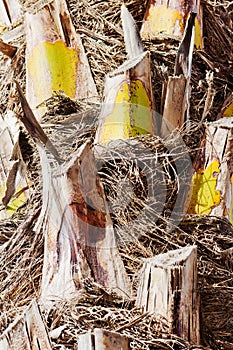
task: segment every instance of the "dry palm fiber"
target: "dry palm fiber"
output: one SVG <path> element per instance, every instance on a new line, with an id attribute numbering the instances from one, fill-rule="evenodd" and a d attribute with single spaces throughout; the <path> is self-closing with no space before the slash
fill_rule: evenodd
<path id="1" fill-rule="evenodd" d="M 140 231 L 130 242 L 125 242 L 124 227 L 130 219 L 130 213 L 118 211 L 116 206 L 113 215 L 121 256 L 136 288 L 137 282 L 137 272 L 140 268 L 144 259 L 188 244 L 197 244 L 199 253 L 198 267 L 199 275 L 199 286 L 202 302 L 202 327 L 205 349 L 229 349 L 233 348 L 232 319 L 233 310 L 232 285 L 232 227 L 227 221 L 212 217 L 199 218 L 190 216 L 183 220 L 179 228 L 166 230 L 166 223 L 163 219 L 157 226 L 151 221 L 137 226 Z M 1 223 L 0 290 L 0 320 L 1 332 L 5 329 L 29 302 L 34 297 L 39 295 L 43 253 L 43 232 L 34 231 L 36 219 L 40 209 L 39 199 L 41 190 L 38 167 L 39 161 L 34 147 L 27 141 L 24 133 L 21 140 L 25 158 L 29 167 L 29 175 L 33 180 L 34 194 L 29 202 L 10 220 Z M 192 155 L 195 155 L 202 133 L 202 119 L 208 90 L 213 94 L 205 117 L 209 120 L 215 120 L 220 111 L 225 99 L 232 90 L 232 24 L 231 20 L 232 2 L 204 1 L 204 24 L 205 52 L 194 52 L 192 79 L 191 119 L 196 121 L 185 134 L 184 138 Z M 126 304 L 121 301 L 113 301 L 114 297 L 106 295 L 102 299 L 103 291 L 85 282 L 83 287 L 87 293 L 72 303 L 63 303 L 53 308 L 47 317 L 48 327 L 52 329 L 63 324 L 68 325 L 59 339 L 53 341 L 54 348 L 61 349 L 62 343 L 68 348 L 75 349 L 76 336 L 96 326 L 102 326 L 115 330 L 125 326 L 122 332 L 129 335 L 135 349 L 170 349 L 168 345 L 158 345 L 158 340 L 166 329 L 166 323 L 141 315 L 139 311 L 134 310 L 132 304 Z M 126 57 L 120 20 L 120 11 L 121 1 L 82 1 L 68 1 L 71 15 L 77 31 L 81 34 L 83 41 L 100 95 L 102 94 L 105 75 L 116 68 L 125 61 Z M 91 108 L 77 101 L 72 101 L 61 94 L 47 101 L 49 112 L 43 119 L 44 123 L 50 123 L 45 132 L 60 145 L 66 157 L 88 138 L 94 138 L 98 109 L 98 105 L 90 113 L 77 115 L 74 127 L 70 114 Z M 12 109 L 17 113 L 21 113 L 13 82 L 16 77 L 24 89 L 25 75 L 24 57 L 25 39 L 23 31 L 20 38 L 11 42 L 20 48 L 12 63 L 1 55 L 0 82 L 1 89 L 0 104 L 1 113 L 5 112 L 6 108 Z M 151 51 L 153 85 L 157 110 L 160 111 L 162 84 L 173 71 L 178 43 L 168 39 L 163 42 L 146 42 L 145 47 Z M 122 177 L 122 168 L 129 172 L 130 166 L 118 162 L 113 166 L 110 181 L 102 176 L 110 200 L 117 182 Z M 145 10 L 144 1 L 124 1 L 140 27 Z M 161 159 L 169 165 L 170 160 L 158 138 L 152 138 L 149 142 L 159 150 Z M 22 2 L 24 11 L 30 7 L 32 11 L 42 6 L 42 2 Z M 170 348 L 191 349 L 189 345 L 176 339 Z M 139 317 L 133 328 L 128 324 Z M 175 177 L 170 184 L 171 191 L 175 186 Z M 214 72 L 212 82 L 210 75 L 206 76 L 206 72 Z M 116 155 L 112 152 L 111 154 L 115 163 Z M 144 199 L 139 197 L 138 206 Z M 168 207 L 173 204 L 171 196 Z M 98 298 L 92 298 L 97 292 Z M 134 174 L 130 179 L 135 180 Z"/>
<path id="2" fill-rule="evenodd" d="M 137 285 L 137 272 L 140 268 L 144 258 L 179 247 L 189 244 L 197 244 L 199 253 L 199 271 L 200 291 L 202 296 L 203 336 L 206 342 L 210 344 L 212 349 L 218 349 L 220 342 L 231 341 L 231 318 L 232 304 L 231 300 L 232 274 L 232 266 L 229 262 L 230 255 L 228 251 L 232 244 L 232 232 L 231 225 L 226 221 L 220 219 L 191 217 L 185 219 L 181 224 L 180 228 L 169 232 L 165 230 L 162 222 L 160 226 L 155 225 L 153 221 L 147 223 L 148 233 L 145 224 L 140 233 L 127 242 L 124 235 L 124 227 L 118 227 L 118 220 L 115 216 L 115 227 L 121 255 L 134 284 L 135 289 Z M 7 243 L 3 246 L 0 263 L 2 280 L 1 286 L 2 306 L 2 330 L 28 302 L 32 296 L 38 296 L 43 254 L 43 242 L 42 235 L 33 231 L 35 220 L 34 214 L 30 217 L 29 213 L 37 213 L 33 204 L 28 204 L 28 223 L 23 223 Z M 60 310 L 60 306 L 56 305 L 48 316 L 48 324 L 52 329 L 63 324 L 68 325 L 61 338 L 57 342 L 73 348 L 77 331 L 81 333 L 97 325 L 106 327 L 107 322 L 104 317 L 109 312 L 117 324 L 128 323 L 138 315 L 140 315 L 139 311 L 132 310 L 133 304 L 115 300 L 115 296 L 109 296 L 100 289 L 96 291 L 92 284 L 88 285 L 84 282 L 84 288 L 86 292 L 80 296 L 80 299 L 63 305 L 64 309 Z M 150 339 L 149 343 L 143 338 L 137 343 L 132 333 L 130 333 L 136 349 L 141 347 L 144 342 L 145 349 L 152 349 L 157 343 L 161 333 L 151 336 L 152 330 L 148 328 L 145 338 Z M 115 170 L 112 175 L 112 186 L 116 186 L 116 177 L 122 174 Z M 138 324 L 139 330 L 132 328 L 136 335 L 141 330 L 145 335 L 144 325 Z M 121 211 L 120 222 L 121 226 L 124 218 L 127 225 L 128 215 L 123 216 Z M 211 335 L 211 329 L 217 329 L 219 336 Z M 164 149 L 160 145 L 161 157 L 165 158 Z M 228 300 L 225 309 L 221 308 L 223 300 Z M 155 327 L 160 327 L 161 323 L 154 319 Z M 210 313 L 211 307 L 208 300 L 212 300 L 214 307 Z M 188 345 L 182 344 L 179 348 L 188 349 Z M 111 328 L 111 321 L 108 329 L 116 329 L 116 324 Z M 89 321 L 82 325 L 83 317 Z M 160 141 L 151 140 L 158 146 Z M 141 314 L 141 320 L 145 323 L 145 318 Z M 97 319 L 93 322 L 93 312 Z M 125 327 L 125 335 L 130 331 Z M 97 300 L 93 297 L 97 292 Z M 224 323 L 224 314 L 227 318 Z M 180 340 L 174 340 L 176 344 Z"/>

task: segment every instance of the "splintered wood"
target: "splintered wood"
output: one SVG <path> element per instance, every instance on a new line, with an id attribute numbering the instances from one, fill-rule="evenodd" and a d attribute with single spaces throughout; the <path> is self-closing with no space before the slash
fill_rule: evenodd
<path id="1" fill-rule="evenodd" d="M 0 219 L 9 217 L 21 206 L 25 203 L 29 195 L 29 184 L 26 175 L 26 166 L 23 160 L 19 144 L 19 132 L 20 126 L 18 121 L 13 112 L 7 111 L 4 116 L 4 117 L 0 115 L 0 208 L 1 206 L 0 215 Z"/>
<path id="2" fill-rule="evenodd" d="M 56 92 L 62 92 L 70 98 L 81 99 L 86 99 L 97 98 L 97 90 L 91 72 L 87 58 L 84 51 L 80 37 L 76 32 L 71 21 L 65 0 L 55 0 L 45 6 L 34 14 L 28 12 L 25 17 L 27 46 L 26 55 L 26 66 L 27 72 L 26 93 L 29 103 L 38 118 L 46 112 L 46 108 L 41 105 Z"/>
<path id="3" fill-rule="evenodd" d="M 102 185 L 98 176 L 93 153 L 88 141 L 73 154 L 69 161 L 65 161 L 60 157 L 56 148 L 45 134 L 39 123 L 35 117 L 17 82 L 17 87 L 24 114 L 21 119 L 39 149 L 42 170 L 43 192 L 43 201 L 41 213 L 37 225 L 38 230 L 43 229 L 45 240 L 43 272 L 42 277 L 41 301 L 45 304 L 54 300 L 67 299 L 74 297 L 82 286 L 82 281 L 86 278 L 92 278 L 102 286 L 106 287 L 127 298 L 131 295 L 130 283 L 116 245 L 112 221 L 108 210 Z M 50 157 L 53 156 L 57 163 L 56 171 L 52 169 L 46 149 Z"/>
<path id="4" fill-rule="evenodd" d="M 99 350 L 130 350 L 129 344 L 129 340 L 125 337 L 118 333 L 108 331 L 101 329 L 94 329 L 93 335 L 91 332 L 89 332 L 80 336 L 79 339 L 78 346 L 78 350 L 94 350 L 92 349 Z"/>
<path id="5" fill-rule="evenodd" d="M 96 134 L 95 141 L 96 144 L 108 144 L 111 140 L 126 139 L 137 135 L 152 134 L 157 133 L 157 127 L 152 114 L 155 110 L 152 87 L 150 61 L 150 53 L 144 51 L 140 36 L 135 23 L 132 17 L 123 4 L 122 6 L 121 13 L 124 35 L 125 45 L 129 59 L 115 71 L 111 73 L 106 77 L 104 95 L 104 101 Z"/>
<path id="6" fill-rule="evenodd" d="M 233 161 L 233 117 L 226 117 L 215 122 L 209 123 L 206 126 L 205 138 L 203 142 L 194 164 L 194 168 L 195 172 L 192 179 L 191 196 L 188 213 L 210 215 L 214 215 L 228 218 L 232 224 L 233 222 L 233 171 L 232 167 Z"/>
<path id="7" fill-rule="evenodd" d="M 0 349 L 3 350 L 52 350 L 50 342 L 47 331 L 44 324 L 37 304 L 34 299 L 22 315 L 11 324 L 4 332 L 0 337 Z"/>
<path id="8" fill-rule="evenodd" d="M 126 139 L 139 135 L 156 133 L 156 126 L 153 119 L 154 106 L 151 79 L 150 64 L 150 56 L 149 52 L 145 52 L 133 60 L 127 62 L 106 78 L 104 97 L 104 102 L 100 116 L 99 124 L 96 135 L 95 143 L 106 144 L 111 140 Z"/>
<path id="9" fill-rule="evenodd" d="M 44 228 L 45 240 L 45 246 L 41 298 L 42 302 L 73 297 L 77 294 L 82 285 L 82 280 L 86 278 L 92 278 L 99 284 L 127 298 L 131 294 L 129 281 L 124 266 L 117 250 L 112 222 L 105 201 L 103 189 L 97 174 L 92 151 L 88 143 L 74 153 L 71 160 L 60 167 L 57 173 L 52 172 L 45 154 L 43 150 L 40 151 L 43 176 L 44 193 L 41 220 L 41 224 Z"/>
<path id="10" fill-rule="evenodd" d="M 166 318 L 169 324 L 170 332 L 177 335 L 193 344 L 198 344 L 200 341 L 199 314 L 199 299 L 197 291 L 197 248 L 193 246 L 168 252 L 146 260 L 142 269 L 140 277 L 140 283 L 138 291 L 136 303 L 138 307 L 142 307 L 144 312 L 148 311 L 153 312 Z"/>
<path id="11" fill-rule="evenodd" d="M 161 132 L 162 137 L 167 137 L 175 129 L 181 130 L 189 120 L 189 103 L 191 91 L 190 83 L 192 63 L 194 36 L 193 28 L 195 19 L 195 14 L 191 13 L 188 19 L 187 24 L 183 38 L 181 42 L 177 53 L 175 67 L 174 72 L 174 76 L 170 76 L 167 83 L 163 86 L 165 97 L 165 101 L 162 121 Z"/>

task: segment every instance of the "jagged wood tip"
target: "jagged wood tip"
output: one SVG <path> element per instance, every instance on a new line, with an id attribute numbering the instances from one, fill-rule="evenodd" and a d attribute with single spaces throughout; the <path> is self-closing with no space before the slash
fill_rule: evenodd
<path id="1" fill-rule="evenodd" d="M 124 4 L 123 4 L 121 8 L 121 17 L 124 35 L 124 39 L 127 53 L 130 59 L 132 59 L 138 56 L 143 53 L 144 49 L 140 33 L 134 19 Z"/>
<path id="2" fill-rule="evenodd" d="M 35 117 L 19 84 L 15 79 L 15 82 L 19 96 L 23 111 L 23 115 L 19 115 L 19 117 L 22 122 L 32 138 L 36 144 L 41 144 L 47 148 L 48 150 L 54 157 L 59 163 L 62 163 L 63 161 L 54 145 L 52 143 L 44 131 Z"/>
<path id="3" fill-rule="evenodd" d="M 195 12 L 191 12 L 188 19 L 183 37 L 181 42 L 177 53 L 174 71 L 175 76 L 183 75 L 186 77 L 190 77 L 191 75 L 192 58 L 194 45 L 194 39 L 195 31 L 194 33 L 195 19 L 197 14 Z"/>

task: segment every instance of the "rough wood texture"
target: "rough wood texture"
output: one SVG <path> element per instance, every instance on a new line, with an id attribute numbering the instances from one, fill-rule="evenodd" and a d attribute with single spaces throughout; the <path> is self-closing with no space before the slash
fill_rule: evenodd
<path id="1" fill-rule="evenodd" d="M 78 346 L 78 350 L 94 350 L 92 349 L 99 350 L 130 350 L 129 344 L 129 340 L 125 337 L 118 333 L 112 332 L 107 331 L 102 329 L 94 329 L 93 335 L 91 332 L 89 332 L 80 336 L 79 339 Z"/>
<path id="2" fill-rule="evenodd" d="M 105 82 L 104 101 L 100 115 L 99 125 L 97 129 L 95 141 L 96 144 L 106 144 L 113 140 L 126 139 L 139 135 L 157 133 L 156 121 L 154 119 L 155 114 L 153 113 L 155 110 L 152 87 L 150 64 L 150 52 L 145 52 L 137 26 L 133 18 L 124 5 L 122 5 L 121 12 L 121 16 L 124 34 L 124 38 L 126 49 L 129 59 L 115 71 L 108 75 Z"/>
<path id="3" fill-rule="evenodd" d="M 173 130 L 177 128 L 177 129 L 181 130 L 184 124 L 185 120 L 185 115 L 187 108 L 186 93 L 187 85 L 189 85 L 189 79 L 182 76 L 169 77 L 168 82 L 166 88 L 166 95 L 164 107 L 164 111 L 162 120 L 161 135 L 165 137 L 169 136 Z"/>
<path id="4" fill-rule="evenodd" d="M 232 151 L 233 147 L 233 117 L 225 117 L 215 122 L 209 123 L 206 126 L 205 138 L 203 141 L 202 146 L 194 164 L 195 173 L 193 174 L 192 185 L 191 200 L 189 206 L 189 213 L 209 215 L 214 215 L 228 218 L 233 224 L 233 166 L 233 155 Z"/>
<path id="5" fill-rule="evenodd" d="M 93 155 L 89 145 L 86 144 L 73 154 L 72 158 L 68 163 L 64 163 L 56 172 L 52 172 L 47 158 L 44 149 L 40 149 L 43 178 L 43 204 L 40 223 L 43 227 L 45 238 L 45 246 L 41 298 L 42 302 L 62 298 L 71 298 L 77 294 L 84 278 L 92 278 L 101 285 L 127 298 L 131 294 L 129 281 L 117 249 L 112 224 L 105 201 L 103 189 L 97 175 Z"/>
<path id="6" fill-rule="evenodd" d="M 151 80 L 150 61 L 150 56 L 149 52 L 145 52 L 136 58 L 126 62 L 106 78 L 104 96 L 104 101 L 100 117 L 99 124 L 96 135 L 95 143 L 105 144 L 112 140 L 123 139 L 127 139 L 136 135 L 151 134 L 157 133 L 156 125 L 153 119 L 154 104 Z"/>
<path id="7" fill-rule="evenodd" d="M 13 112 L 9 111 L 3 116 L 0 116 L 0 210 L 0 219 L 6 218 L 11 216 L 17 208 L 24 204 L 29 195 L 29 184 L 26 175 L 26 166 L 23 160 L 19 144 L 19 130 L 20 126 L 18 121 Z"/>
<path id="8" fill-rule="evenodd" d="M 144 19 L 141 30 L 141 34 L 143 39 L 151 39 L 151 40 L 160 38 L 163 39 L 166 37 L 170 37 L 174 39 L 181 39 L 184 33 L 187 19 L 191 11 L 197 13 L 197 18 L 195 22 L 195 44 L 199 49 L 203 48 L 203 40 L 202 29 L 203 25 L 202 20 L 202 7 L 199 0 L 191 0 L 187 1 L 181 0 L 149 0 L 147 3 L 146 13 L 145 14 Z"/>
<path id="9" fill-rule="evenodd" d="M 79 34 L 76 33 L 69 14 L 65 0 L 55 0 L 45 6 L 34 14 L 27 13 L 25 18 L 26 32 L 26 41 L 27 45 L 26 56 L 27 77 L 26 82 L 26 93 L 29 103 L 37 117 L 41 116 L 47 109 L 40 107 L 37 111 L 37 106 L 44 102 L 53 95 L 54 91 L 56 92 L 63 91 L 69 98 L 84 99 L 97 98 L 97 91 Z"/>
<path id="10" fill-rule="evenodd" d="M 218 116 L 217 119 L 219 119 L 223 117 L 233 117 L 233 91 L 226 99 L 223 104 L 221 111 Z"/>
<path id="11" fill-rule="evenodd" d="M 194 246 L 171 251 L 165 254 L 158 255 L 151 259 L 147 259 L 142 269 L 136 304 L 138 307 L 142 307 L 144 312 L 154 312 L 165 317 L 168 321 L 170 326 L 170 332 L 179 336 L 184 339 L 196 344 L 200 342 L 199 313 L 199 300 L 197 292 L 197 248 Z"/>
<path id="12" fill-rule="evenodd" d="M 45 238 L 45 247 L 41 295 L 41 301 L 45 303 L 54 300 L 74 297 L 81 287 L 83 278 L 92 278 L 101 285 L 110 289 L 127 298 L 131 293 L 130 283 L 117 249 L 112 223 L 105 199 L 103 188 L 98 177 L 93 154 L 89 143 L 84 144 L 78 151 L 74 152 L 70 160 L 66 162 L 60 157 L 55 147 L 50 141 L 37 121 L 18 84 L 17 86 L 24 114 L 21 120 L 36 143 L 40 154 L 42 171 L 43 189 L 43 204 L 37 226 L 38 230 L 43 230 Z M 57 168 L 53 170 L 46 152 L 46 148 L 57 162 Z"/>
<path id="13" fill-rule="evenodd" d="M 164 86 L 164 90 L 166 90 L 166 95 L 165 99 L 162 123 L 161 129 L 161 133 L 162 137 L 167 137 L 175 129 L 181 130 L 184 126 L 185 122 L 187 122 L 189 118 L 189 102 L 191 90 L 190 84 L 192 61 L 194 38 L 194 34 L 193 30 L 195 17 L 195 13 L 191 13 L 189 17 L 184 35 L 179 47 L 177 54 L 174 72 L 174 76 L 168 78 L 168 83 Z"/>
<path id="14" fill-rule="evenodd" d="M 20 119 L 31 136 L 35 142 L 40 144 L 46 147 L 49 151 L 59 163 L 63 161 L 60 157 L 55 147 L 47 136 L 37 120 L 30 107 L 28 103 L 18 82 L 16 81 L 15 81 L 20 100 L 24 113 L 21 115 L 19 115 L 19 119 Z"/>
<path id="15" fill-rule="evenodd" d="M 0 337 L 0 349 L 3 350 L 52 350 L 48 335 L 44 324 L 37 304 L 34 299 L 22 315 L 11 324 L 4 332 Z"/>

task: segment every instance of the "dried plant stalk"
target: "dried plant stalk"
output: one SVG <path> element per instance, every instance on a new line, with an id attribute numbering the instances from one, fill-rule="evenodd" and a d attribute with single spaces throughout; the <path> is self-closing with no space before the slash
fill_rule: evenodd
<path id="1" fill-rule="evenodd" d="M 156 256 L 150 259 L 147 259 L 143 266 L 140 281 L 137 298 L 137 306 L 142 307 L 144 311 L 154 312 L 166 318 L 170 326 L 170 332 L 177 335 L 193 344 L 200 343 L 199 305 L 199 298 L 197 292 L 197 249 L 194 245 L 193 247 L 187 247 Z"/>

